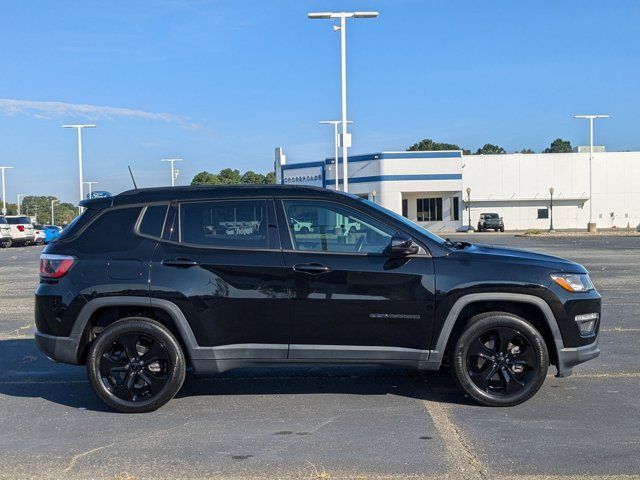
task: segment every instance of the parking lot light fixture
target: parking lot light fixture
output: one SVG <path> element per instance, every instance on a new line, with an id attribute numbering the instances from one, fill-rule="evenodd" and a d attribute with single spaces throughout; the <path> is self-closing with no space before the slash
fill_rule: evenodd
<path id="1" fill-rule="evenodd" d="M 5 174 L 5 170 L 15 168 L 11 166 L 0 166 L 1 173 L 2 179 L 2 214 L 5 215 L 7 214 L 6 203 L 6 191 Z"/>
<path id="2" fill-rule="evenodd" d="M 169 158 L 167 159 L 161 159 L 162 162 L 169 162 L 170 164 L 171 186 L 174 187 L 175 185 L 175 181 L 178 177 L 179 171 L 174 169 L 174 163 L 176 162 L 183 161 L 183 159 L 181 158 Z"/>
<path id="3" fill-rule="evenodd" d="M 339 120 L 333 120 L 329 121 L 320 121 L 319 124 L 329 124 L 333 125 L 334 129 L 334 147 L 335 183 L 335 190 L 338 191 L 339 189 L 339 180 L 338 167 L 339 163 L 338 156 L 339 147 L 338 134 L 338 125 L 342 122 Z M 347 121 L 347 123 L 354 123 L 351 121 Z"/>
<path id="4" fill-rule="evenodd" d="M 340 19 L 340 26 L 334 26 L 334 31 L 340 31 L 341 39 L 341 121 L 342 128 L 341 141 L 342 150 L 343 191 L 348 192 L 348 148 L 351 144 L 347 129 L 347 108 L 346 77 L 346 18 L 378 18 L 379 12 L 317 12 L 307 14 L 309 19 Z"/>
<path id="5" fill-rule="evenodd" d="M 62 128 L 73 128 L 77 130 L 78 152 L 79 180 L 79 197 L 80 201 L 84 200 L 83 189 L 84 184 L 83 179 L 83 169 L 82 146 L 82 130 L 85 128 L 96 128 L 96 125 L 90 124 L 71 124 L 67 125 L 62 125 Z M 79 213 L 82 213 L 83 209 L 80 205 L 79 208 Z"/>
<path id="6" fill-rule="evenodd" d="M 17 215 L 20 216 L 21 214 L 21 198 L 25 197 L 27 195 L 19 193 L 17 195 Z"/>
<path id="7" fill-rule="evenodd" d="M 555 190 L 553 186 L 549 188 L 550 198 L 550 223 L 549 232 L 551 233 L 555 232 L 553 224 L 553 198 L 554 192 Z"/>
<path id="8" fill-rule="evenodd" d="M 51 225 L 55 225 L 54 212 L 54 207 L 55 203 L 59 203 L 58 200 L 51 200 Z"/>
<path id="9" fill-rule="evenodd" d="M 574 115 L 574 118 L 583 119 L 589 119 L 590 134 L 589 167 L 589 204 L 590 208 L 589 215 L 589 224 L 588 228 L 591 229 L 593 224 L 593 210 L 592 187 L 592 173 L 593 151 L 594 135 L 593 131 L 594 119 L 599 118 L 608 118 L 611 116 L 607 114 L 588 114 L 584 115 Z"/>

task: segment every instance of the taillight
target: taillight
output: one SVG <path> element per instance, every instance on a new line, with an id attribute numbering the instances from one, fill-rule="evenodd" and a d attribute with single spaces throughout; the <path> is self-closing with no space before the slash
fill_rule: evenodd
<path id="1" fill-rule="evenodd" d="M 63 277 L 73 265 L 75 261 L 75 258 L 71 256 L 51 254 L 40 254 L 40 276 L 43 278 L 55 279 Z"/>
<path id="2" fill-rule="evenodd" d="M 23 232 L 24 232 L 25 229 L 23 225 L 17 225 L 17 227 L 18 231 Z"/>

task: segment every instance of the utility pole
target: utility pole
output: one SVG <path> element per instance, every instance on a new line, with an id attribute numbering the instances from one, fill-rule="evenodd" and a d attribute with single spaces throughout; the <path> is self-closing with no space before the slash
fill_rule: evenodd
<path id="1" fill-rule="evenodd" d="M 85 181 L 84 183 L 88 185 L 89 192 L 88 193 L 88 198 L 92 198 L 92 190 L 93 192 L 92 186 L 99 183 L 100 182 L 94 181 Z"/>
<path id="2" fill-rule="evenodd" d="M 334 129 L 334 153 L 335 175 L 335 190 L 338 191 L 339 189 L 339 176 L 338 172 L 339 166 L 339 162 L 338 155 L 339 149 L 338 126 L 341 122 L 337 120 L 333 120 L 329 121 L 320 121 L 319 124 L 329 124 L 333 125 Z M 347 123 L 354 123 L 351 121 L 347 121 Z"/>

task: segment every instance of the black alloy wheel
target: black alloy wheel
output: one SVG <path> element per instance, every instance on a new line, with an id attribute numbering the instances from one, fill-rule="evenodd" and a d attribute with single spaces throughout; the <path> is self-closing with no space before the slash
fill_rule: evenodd
<path id="1" fill-rule="evenodd" d="M 88 373 L 92 386 L 100 398 L 116 410 L 129 413 L 144 412 L 155 410 L 171 399 L 177 392 L 183 383 L 185 375 L 185 359 L 179 344 L 170 332 L 160 323 L 148 319 L 130 318 L 113 323 L 101 333 L 91 347 L 87 363 Z"/>
<path id="2" fill-rule="evenodd" d="M 468 395 L 483 404 L 491 406 L 509 406 L 524 402 L 538 391 L 544 381 L 549 365 L 548 351 L 544 340 L 540 334 L 531 324 L 512 314 L 500 312 L 491 312 L 479 315 L 471 319 L 468 326 L 459 338 L 453 353 L 454 376 L 457 382 Z"/>

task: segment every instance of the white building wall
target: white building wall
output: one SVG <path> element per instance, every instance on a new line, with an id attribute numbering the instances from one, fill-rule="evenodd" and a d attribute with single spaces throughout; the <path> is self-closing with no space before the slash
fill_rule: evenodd
<path id="1" fill-rule="evenodd" d="M 476 225 L 479 213 L 493 211 L 503 216 L 507 229 L 549 228 L 549 219 L 537 219 L 538 208 L 548 208 L 550 201 L 549 187 L 554 187 L 554 228 L 585 228 L 589 220 L 589 155 L 582 153 L 562 154 L 520 154 L 465 156 L 463 160 L 463 191 L 466 202 L 466 188 L 471 187 L 471 213 L 472 225 Z M 593 219 L 600 228 L 635 226 L 640 222 L 640 152 L 608 152 L 595 154 L 593 162 Z"/>

